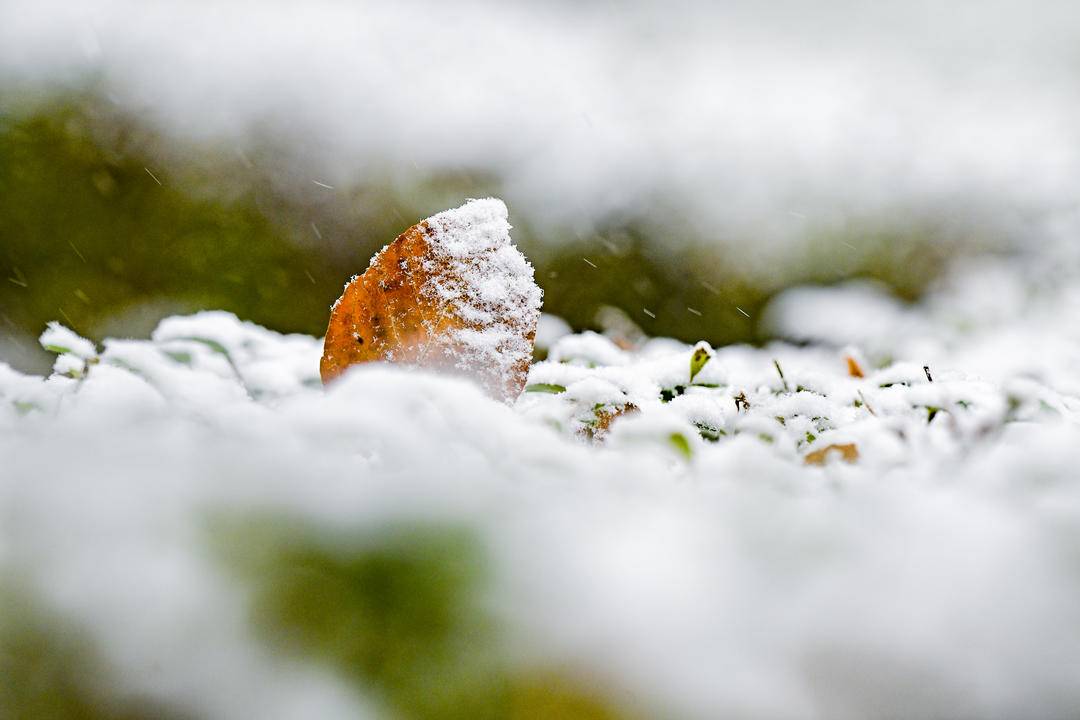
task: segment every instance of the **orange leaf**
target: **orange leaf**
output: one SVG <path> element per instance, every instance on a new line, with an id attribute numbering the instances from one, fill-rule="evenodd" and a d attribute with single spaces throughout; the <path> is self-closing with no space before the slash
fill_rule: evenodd
<path id="1" fill-rule="evenodd" d="M 832 444 L 808 454 L 804 457 L 804 463 L 808 465 L 825 465 L 828 459 L 831 457 L 839 456 L 844 462 L 853 463 L 859 459 L 859 455 L 857 447 L 853 442 L 847 444 Z"/>
<path id="2" fill-rule="evenodd" d="M 531 358 L 542 293 L 534 282 L 532 267 L 510 241 L 506 207 L 499 199 L 471 200 L 464 206 L 438 214 L 410 228 L 375 255 L 365 273 L 352 279 L 332 309 L 319 371 L 325 384 L 354 364 L 375 361 L 402 363 L 470 377 L 496 398 L 511 403 L 523 390 Z"/>
<path id="3" fill-rule="evenodd" d="M 865 375 L 861 367 L 857 361 L 853 356 L 848 355 L 845 359 L 847 365 L 847 369 L 850 377 L 859 378 L 864 378 Z"/>

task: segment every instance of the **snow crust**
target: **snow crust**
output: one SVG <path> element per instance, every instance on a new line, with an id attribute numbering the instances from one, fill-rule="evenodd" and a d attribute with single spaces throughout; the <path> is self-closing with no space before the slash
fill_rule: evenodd
<path id="1" fill-rule="evenodd" d="M 511 649 L 520 663 L 580 668 L 639 713 L 688 717 L 1062 717 L 1080 706 L 1080 496 L 1076 468 L 1080 466 L 1080 329 L 1060 319 L 1080 317 L 1080 286 L 1023 280 L 1003 273 L 997 290 L 1023 304 L 1010 313 L 989 313 L 986 289 L 957 278 L 917 306 L 903 306 L 864 286 L 792 291 L 777 300 L 769 316 L 781 333 L 810 344 L 717 348 L 690 382 L 692 346 L 664 339 L 622 349 L 600 334 L 563 335 L 530 371 L 529 389 L 511 409 L 464 381 L 376 364 L 359 365 L 325 391 L 318 382 L 319 339 L 278 334 L 218 312 L 166 319 L 148 340 L 110 340 L 92 354 L 65 353 L 52 377 L 30 377 L 0 366 L 0 577 L 16 571 L 42 604 L 98 642 L 114 688 L 210 717 L 345 718 L 377 714 L 369 700 L 327 670 L 275 656 L 250 634 L 245 586 L 205 551 L 205 517 L 273 512 L 324 527 L 377 528 L 394 519 L 461 522 L 479 532 L 493 560 L 495 585 L 486 600 L 511 629 Z M 857 445 L 859 461 L 807 465 L 805 455 L 833 443 Z M 583 438 L 599 412 L 628 406 L 599 445 Z M 494 243 L 503 217 L 492 204 L 468 210 L 488 213 L 492 235 L 469 240 Z M 867 377 L 849 377 L 845 357 L 855 350 Z M 55 326 L 42 341 L 65 337 L 69 348 L 86 347 Z"/>

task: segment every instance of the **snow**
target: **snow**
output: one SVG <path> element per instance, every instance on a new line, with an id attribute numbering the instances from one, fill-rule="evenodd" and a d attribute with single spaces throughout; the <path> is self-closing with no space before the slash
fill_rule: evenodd
<path id="1" fill-rule="evenodd" d="M 545 352 L 558 340 L 564 336 L 572 334 L 573 330 L 567 322 L 558 316 L 547 313 L 542 313 L 538 323 L 535 340 L 535 347 Z"/>
<path id="2" fill-rule="evenodd" d="M 47 329 L 42 333 L 39 339 L 40 344 L 45 348 L 51 351 L 64 354 L 71 354 L 79 358 L 85 359 L 96 355 L 96 348 L 92 342 L 80 337 L 72 331 L 56 321 L 48 323 Z"/>
<path id="3" fill-rule="evenodd" d="M 507 379 L 527 365 L 532 355 L 531 337 L 539 321 L 542 292 L 535 282 L 533 267 L 511 242 L 507 208 L 500 199 L 488 198 L 470 201 L 458 208 L 441 212 L 424 221 L 430 232 L 430 256 L 423 261 L 430 280 L 422 286 L 422 291 L 438 306 L 448 306 L 467 323 L 466 327 L 454 329 L 443 338 L 436 326 L 429 327 L 439 349 L 453 357 L 456 367 L 484 379 L 485 386 L 498 394 Z"/>
<path id="4" fill-rule="evenodd" d="M 591 331 L 587 331 L 577 335 L 570 335 L 559 338 L 551 347 L 549 353 L 552 362 L 591 366 L 616 366 L 624 364 L 628 361 L 625 352 L 607 337 Z"/>
<path id="5" fill-rule="evenodd" d="M 0 367 L 0 572 L 18 572 L 43 607 L 74 624 L 100 647 L 113 692 L 158 700 L 201 716 L 348 717 L 378 715 L 377 702 L 324 667 L 273 654 L 250 630 L 247 586 L 206 550 L 206 517 L 282 516 L 323 528 L 377 529 L 396 520 L 461 523 L 479 534 L 492 561 L 493 584 L 484 598 L 506 627 L 508 650 L 522 666 L 579 668 L 628 709 L 654 715 L 860 718 L 870 716 L 1061 717 L 1080 704 L 1080 582 L 1076 561 L 1080 451 L 1079 334 L 1060 318 L 1076 316 L 1077 285 L 1018 273 L 992 275 L 1022 308 L 986 314 L 987 294 L 955 275 L 919 305 L 901 306 L 865 286 L 790 291 L 769 312 L 778 329 L 804 344 L 719 347 L 690 382 L 691 345 L 656 338 L 626 350 L 595 333 L 563 335 L 530 371 L 529 388 L 510 408 L 466 382 L 376 363 L 357 366 L 325 390 L 317 381 L 320 339 L 277 334 L 219 311 L 166 319 L 148 340 L 107 340 L 100 353 L 62 354 L 55 374 L 44 380 Z M 859 460 L 806 464 L 809 452 L 855 443 Z M 585 431 L 598 415 L 631 404 L 597 443 Z M 499 245 L 500 208 L 482 207 L 492 235 L 464 240 Z M 53 325 L 42 342 L 87 349 L 72 332 Z M 865 378 L 849 377 L 845 356 L 861 352 Z"/>

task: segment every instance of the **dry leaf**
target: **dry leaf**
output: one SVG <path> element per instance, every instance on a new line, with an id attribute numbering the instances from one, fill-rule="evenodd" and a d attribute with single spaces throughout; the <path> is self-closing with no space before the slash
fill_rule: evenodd
<path id="1" fill-rule="evenodd" d="M 865 375 L 861 367 L 857 361 L 853 356 L 849 355 L 845 357 L 848 373 L 850 377 L 859 378 L 864 378 Z"/>
<path id="2" fill-rule="evenodd" d="M 825 447 L 807 454 L 804 459 L 804 463 L 808 465 L 825 465 L 829 458 L 839 456 L 844 462 L 853 463 L 859 459 L 859 455 L 857 447 L 853 442 L 847 444 L 831 444 Z"/>
<path id="3" fill-rule="evenodd" d="M 514 400 L 524 387 L 532 353 L 542 293 L 534 281 L 531 265 L 510 241 L 506 207 L 500 200 L 488 198 L 440 213 L 406 230 L 376 255 L 365 272 L 351 280 L 332 309 L 319 371 L 325 384 L 354 364 L 375 361 L 403 363 L 473 378 L 491 395 L 508 403 Z"/>
<path id="4" fill-rule="evenodd" d="M 594 442 L 603 442 L 610 431 L 612 425 L 616 419 L 625 415 L 639 412 L 638 406 L 628 402 L 620 406 L 599 408 L 595 413 L 596 421 L 591 425 L 586 426 L 579 432 L 583 437 Z"/>

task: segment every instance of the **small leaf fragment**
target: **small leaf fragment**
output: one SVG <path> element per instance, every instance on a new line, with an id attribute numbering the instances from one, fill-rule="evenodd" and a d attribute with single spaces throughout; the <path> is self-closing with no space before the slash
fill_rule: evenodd
<path id="1" fill-rule="evenodd" d="M 855 378 L 865 378 L 865 373 L 856 359 L 851 355 L 847 355 L 845 359 L 849 376 Z"/>
<path id="2" fill-rule="evenodd" d="M 690 363 L 690 370 L 689 379 L 692 382 L 696 376 L 714 355 L 714 352 L 707 342 L 702 341 L 696 345 L 691 356 Z"/>
<path id="3" fill-rule="evenodd" d="M 524 391 L 528 393 L 541 393 L 558 394 L 566 391 L 566 387 L 562 385 L 551 383 L 533 383 L 526 386 Z"/>
<path id="4" fill-rule="evenodd" d="M 857 447 L 854 443 L 848 443 L 844 444 L 831 444 L 825 447 L 807 454 L 804 458 L 804 463 L 808 465 L 815 465 L 824 466 L 831 457 L 838 457 L 845 462 L 850 463 L 856 462 L 859 458 L 859 453 Z"/>
<path id="5" fill-rule="evenodd" d="M 35 410 L 41 411 L 40 406 L 32 402 L 13 400 L 12 404 L 18 416 L 24 416 Z"/>
<path id="6" fill-rule="evenodd" d="M 751 406 L 746 396 L 745 391 L 741 391 L 733 398 L 735 403 L 736 411 L 749 411 Z"/>
<path id="7" fill-rule="evenodd" d="M 668 440 L 672 447 L 687 460 L 691 459 L 693 454 L 692 449 L 688 440 L 682 433 L 675 432 L 668 435 Z"/>
<path id="8" fill-rule="evenodd" d="M 661 402 L 667 403 L 675 398 L 684 394 L 686 390 L 686 386 L 682 385 L 678 385 L 673 388 L 666 388 L 661 390 L 660 396 Z"/>
<path id="9" fill-rule="evenodd" d="M 694 425 L 698 430 L 701 437 L 705 440 L 711 442 L 718 442 L 721 436 L 728 434 L 723 429 L 715 428 L 705 423 L 699 422 L 695 422 Z"/>
<path id="10" fill-rule="evenodd" d="M 593 411 L 594 419 L 588 423 L 579 431 L 582 436 L 594 442 L 603 442 L 615 420 L 625 415 L 638 412 L 638 407 L 632 403 L 628 402 L 622 405 L 614 406 L 598 405 Z"/>

